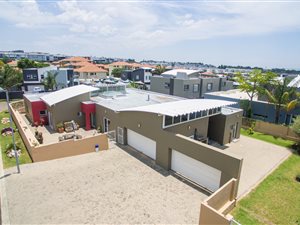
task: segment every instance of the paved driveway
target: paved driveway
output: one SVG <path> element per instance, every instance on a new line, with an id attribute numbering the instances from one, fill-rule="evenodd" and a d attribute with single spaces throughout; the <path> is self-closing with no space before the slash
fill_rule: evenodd
<path id="1" fill-rule="evenodd" d="M 246 193 L 250 191 L 265 177 L 285 159 L 292 153 L 288 149 L 272 144 L 244 136 L 242 136 L 238 142 L 228 144 L 228 148 L 224 150 L 235 154 L 244 158 L 239 188 L 238 197 L 242 196 Z"/>
<path id="2" fill-rule="evenodd" d="M 22 174 L 13 174 L 5 178 L 8 203 L 9 216 L 12 224 L 57 224 L 108 223 L 122 224 L 127 223 L 159 223 L 164 224 L 173 223 L 197 224 L 199 219 L 200 202 L 208 196 L 177 179 L 168 172 L 154 165 L 153 162 L 144 157 L 141 161 L 132 156 L 136 153 L 129 153 L 114 146 L 112 149 L 98 153 L 93 153 L 72 157 L 21 166 Z M 13 168 L 5 172 L 9 173 L 16 170 Z"/>

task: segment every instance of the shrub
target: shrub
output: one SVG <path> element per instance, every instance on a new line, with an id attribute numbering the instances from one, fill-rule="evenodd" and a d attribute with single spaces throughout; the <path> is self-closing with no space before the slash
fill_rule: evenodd
<path id="1" fill-rule="evenodd" d="M 300 182 L 300 173 L 296 175 L 295 180 L 298 182 Z"/>

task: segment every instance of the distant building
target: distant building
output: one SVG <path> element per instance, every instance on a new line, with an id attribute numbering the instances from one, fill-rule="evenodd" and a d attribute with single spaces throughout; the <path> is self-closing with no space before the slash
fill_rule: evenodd
<path id="1" fill-rule="evenodd" d="M 154 69 L 146 67 L 143 67 L 135 70 L 125 70 L 121 75 L 121 79 L 125 81 L 129 80 L 130 81 L 137 82 L 135 81 L 140 81 L 146 84 L 148 84 L 150 83 L 150 79 L 152 76 L 152 70 Z"/>
<path id="2" fill-rule="evenodd" d="M 25 58 L 35 61 L 44 62 L 50 62 L 63 59 L 67 57 L 66 56 L 58 54 L 52 54 L 40 52 L 26 52 L 22 50 L 15 50 L 13 51 L 0 51 L 0 58 L 2 58 L 6 57 L 13 60 L 17 60 Z"/>
<path id="3" fill-rule="evenodd" d="M 139 68 L 143 66 L 142 65 L 137 63 L 120 62 L 115 62 L 110 64 L 109 65 L 109 76 L 113 75 L 112 74 L 112 71 L 117 68 L 120 68 L 124 70 L 134 70 Z"/>
<path id="4" fill-rule="evenodd" d="M 199 70 L 194 70 L 176 69 L 165 72 L 159 76 L 155 76 L 151 77 L 151 81 L 150 90 L 156 92 L 166 94 L 173 95 L 186 98 L 203 98 L 205 93 L 211 92 L 222 91 L 233 89 L 233 82 L 228 80 L 225 76 L 202 75 Z"/>
<path id="5" fill-rule="evenodd" d="M 26 92 L 27 91 L 33 91 L 37 88 L 38 88 L 43 91 L 45 90 L 44 83 L 43 85 L 43 80 L 48 76 L 48 72 L 50 72 L 54 74 L 57 74 L 56 78 L 56 82 L 57 84 L 56 89 L 61 89 L 66 87 L 73 86 L 73 76 L 74 74 L 73 69 L 69 68 L 61 68 L 59 69 L 55 66 L 48 66 L 50 67 L 38 68 L 32 68 L 24 69 L 23 72 L 23 86 Z"/>

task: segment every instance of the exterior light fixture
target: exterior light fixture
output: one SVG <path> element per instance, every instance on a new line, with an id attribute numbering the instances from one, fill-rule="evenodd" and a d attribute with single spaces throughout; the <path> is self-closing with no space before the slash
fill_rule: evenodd
<path id="1" fill-rule="evenodd" d="M 141 124 L 139 122 L 138 125 L 139 129 L 141 126 Z"/>

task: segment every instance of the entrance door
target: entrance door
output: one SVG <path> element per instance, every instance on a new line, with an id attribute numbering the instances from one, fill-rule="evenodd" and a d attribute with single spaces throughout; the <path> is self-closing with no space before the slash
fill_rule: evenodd
<path id="1" fill-rule="evenodd" d="M 109 131 L 109 127 L 110 121 L 109 119 L 104 117 L 104 133 L 107 133 Z"/>
<path id="2" fill-rule="evenodd" d="M 90 118 L 91 126 L 92 128 L 96 128 L 96 120 L 95 113 L 90 113 Z"/>
<path id="3" fill-rule="evenodd" d="M 49 110 L 48 113 L 48 121 L 49 125 L 51 128 L 52 129 L 53 129 L 52 116 L 52 114 Z"/>

